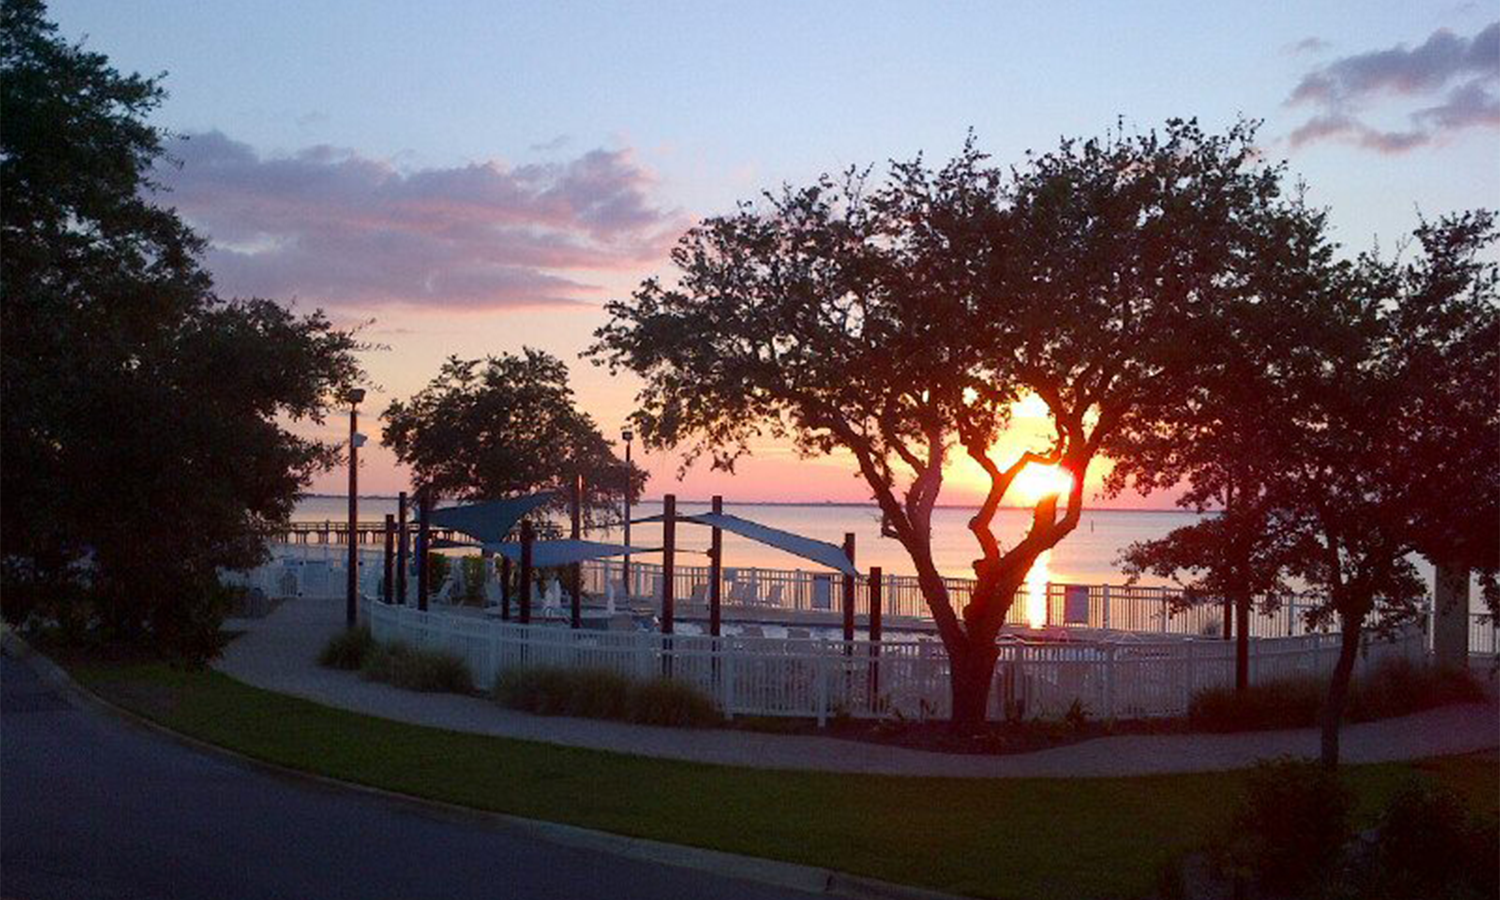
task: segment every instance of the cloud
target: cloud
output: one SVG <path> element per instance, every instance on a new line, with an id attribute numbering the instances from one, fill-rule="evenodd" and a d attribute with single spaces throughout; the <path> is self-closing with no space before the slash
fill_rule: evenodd
<path id="1" fill-rule="evenodd" d="M 1468 39 L 1441 28 L 1414 49 L 1404 45 L 1342 57 L 1305 74 L 1288 97 L 1287 106 L 1312 108 L 1313 116 L 1288 136 L 1293 147 L 1321 140 L 1337 139 L 1386 153 L 1401 153 L 1469 128 L 1500 128 L 1500 107 L 1491 91 L 1500 81 L 1500 21 L 1496 21 Z M 1382 129 L 1365 120 L 1370 106 L 1425 101 L 1440 97 L 1442 102 L 1406 112 L 1410 128 Z"/>
<path id="2" fill-rule="evenodd" d="M 1283 52 L 1292 55 L 1321 53 L 1331 47 L 1331 43 L 1316 36 L 1310 36 L 1299 41 L 1289 44 L 1283 48 Z"/>
<path id="3" fill-rule="evenodd" d="M 298 298 L 320 305 L 364 308 L 393 304 L 479 309 L 579 303 L 596 289 L 586 281 L 589 272 L 629 268 L 660 257 L 681 227 L 676 215 L 653 202 L 654 178 L 624 151 L 592 150 L 566 162 L 512 167 L 496 162 L 406 171 L 351 150 L 319 145 L 285 156 L 263 156 L 247 145 L 213 131 L 190 135 L 169 150 L 183 164 L 158 173 L 171 190 L 166 199 L 211 239 L 207 261 L 222 294 Z"/>

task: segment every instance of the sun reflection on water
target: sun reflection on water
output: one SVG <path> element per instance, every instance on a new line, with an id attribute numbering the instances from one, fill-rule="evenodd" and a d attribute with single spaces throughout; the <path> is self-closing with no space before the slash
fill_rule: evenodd
<path id="1" fill-rule="evenodd" d="M 1027 575 L 1026 582 L 1027 591 L 1025 605 L 1025 619 L 1029 628 L 1043 628 L 1047 623 L 1047 592 L 1050 579 L 1050 571 L 1049 567 L 1051 551 L 1046 549 L 1037 558 Z"/>

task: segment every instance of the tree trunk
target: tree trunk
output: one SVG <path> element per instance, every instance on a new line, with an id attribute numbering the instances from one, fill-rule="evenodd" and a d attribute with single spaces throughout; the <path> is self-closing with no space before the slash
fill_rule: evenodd
<path id="1" fill-rule="evenodd" d="M 1322 715 L 1321 730 L 1321 761 L 1325 768 L 1333 769 L 1337 767 L 1339 760 L 1339 741 L 1341 720 L 1346 704 L 1349 687 L 1360 644 L 1363 616 L 1354 619 L 1342 618 L 1340 654 L 1333 673 Z"/>
<path id="2" fill-rule="evenodd" d="M 988 702 L 998 650 L 992 636 L 986 641 L 969 639 L 962 648 L 948 648 L 951 670 L 950 682 L 952 705 L 951 727 L 957 733 L 972 733 L 982 728 L 987 716 Z"/>
<path id="3" fill-rule="evenodd" d="M 1247 595 L 1242 595 L 1235 598 L 1234 610 L 1235 614 L 1236 663 L 1235 672 L 1236 693 L 1243 693 L 1249 688 L 1249 617 L 1251 598 Z"/>

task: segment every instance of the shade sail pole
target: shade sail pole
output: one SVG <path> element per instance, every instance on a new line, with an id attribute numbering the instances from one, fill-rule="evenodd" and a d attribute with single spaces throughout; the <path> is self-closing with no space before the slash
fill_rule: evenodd
<path id="1" fill-rule="evenodd" d="M 674 632 L 674 606 L 675 541 L 676 525 L 676 499 L 674 494 L 666 494 L 663 503 L 663 584 L 662 588 L 661 627 L 662 633 L 669 635 Z"/>
<path id="2" fill-rule="evenodd" d="M 581 628 L 581 598 L 582 576 L 581 563 L 576 561 L 570 565 L 571 596 L 570 615 L 570 627 L 575 630 Z M 583 478 L 581 474 L 574 476 L 570 492 L 571 538 L 576 541 L 581 538 L 581 509 L 583 490 Z"/>
<path id="3" fill-rule="evenodd" d="M 722 569 L 722 529 L 715 525 L 711 530 L 709 599 L 710 607 L 710 634 L 714 637 L 721 636 L 721 591 Z M 713 514 L 721 514 L 723 510 L 723 498 L 719 495 L 712 496 L 711 507 Z"/>
<path id="4" fill-rule="evenodd" d="M 664 498 L 663 543 L 663 574 L 662 613 L 663 655 L 662 660 L 663 676 L 670 678 L 673 670 L 672 643 L 672 635 L 674 631 L 674 584 L 675 564 L 676 496 L 668 493 Z"/>
<path id="5" fill-rule="evenodd" d="M 430 534 L 432 501 L 430 491 L 424 488 L 418 495 L 419 520 L 417 540 L 418 587 L 418 609 L 424 611 L 428 610 L 430 591 L 430 571 L 431 567 L 430 552 Z"/>
<path id="6" fill-rule="evenodd" d="M 512 566 L 510 558 L 502 553 L 500 561 L 501 603 L 501 621 L 508 621 L 511 617 L 511 586 Z"/>
<path id="7" fill-rule="evenodd" d="M 395 518 L 393 514 L 387 513 L 384 520 L 383 575 L 381 594 L 383 602 L 388 605 L 392 604 L 394 597 L 395 536 L 396 530 Z"/>
<path id="8" fill-rule="evenodd" d="M 882 634 L 882 568 L 877 566 L 870 569 L 869 582 L 869 614 L 868 623 L 871 661 L 870 668 L 870 693 L 872 708 L 878 711 L 879 695 L 879 667 L 880 645 Z"/>
<path id="9" fill-rule="evenodd" d="M 530 521 L 523 521 L 521 528 L 520 600 L 520 624 L 529 624 L 531 619 L 532 565 L 532 558 L 534 534 Z"/>
<path id="10" fill-rule="evenodd" d="M 846 573 L 843 577 L 843 606 L 842 610 L 843 626 L 843 638 L 846 643 L 846 652 L 852 652 L 852 647 L 847 646 L 847 642 L 852 642 L 854 638 L 855 620 L 855 608 L 854 597 L 856 580 L 854 575 Z M 852 568 L 855 561 L 855 533 L 850 533 L 844 534 L 843 551 Z"/>
<path id="11" fill-rule="evenodd" d="M 398 496 L 397 533 L 396 585 L 395 589 L 396 603 L 405 605 L 407 597 L 407 578 L 409 566 L 408 527 L 408 493 L 402 490 Z"/>

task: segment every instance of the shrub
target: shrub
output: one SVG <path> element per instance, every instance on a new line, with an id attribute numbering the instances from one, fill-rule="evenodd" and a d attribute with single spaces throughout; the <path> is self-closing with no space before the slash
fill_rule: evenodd
<path id="1" fill-rule="evenodd" d="M 382 681 L 407 690 L 426 692 L 472 693 L 472 678 L 464 661 L 450 653 L 414 648 L 402 643 L 379 644 L 375 642 L 367 653 L 361 668 L 361 676 L 368 680 Z"/>
<path id="2" fill-rule="evenodd" d="M 441 553 L 435 552 L 428 552 L 427 559 L 429 567 L 428 582 L 432 591 L 436 593 L 442 585 L 446 582 L 453 560 Z"/>
<path id="3" fill-rule="evenodd" d="M 620 720 L 660 726 L 696 727 L 717 724 L 720 717 L 711 699 L 689 686 L 662 678 L 641 682 L 607 670 L 542 667 L 507 671 L 501 674 L 494 687 L 494 697 L 502 706 L 543 715 L 563 715 Z"/>
<path id="4" fill-rule="evenodd" d="M 1427 897 L 1455 887 L 1474 860 L 1470 857 L 1479 828 L 1460 796 L 1445 787 L 1414 780 L 1396 792 L 1380 820 L 1374 851 L 1373 883 L 1388 897 Z"/>
<path id="5" fill-rule="evenodd" d="M 1399 658 L 1386 661 L 1378 666 L 1365 677 L 1356 681 L 1351 692 L 1347 714 L 1350 721 L 1364 721 L 1400 715 L 1457 702 L 1481 702 L 1485 700 L 1484 689 L 1466 669 L 1420 665 Z"/>
<path id="6" fill-rule="evenodd" d="M 1397 791 L 1382 815 L 1377 831 L 1370 865 L 1366 867 L 1362 896 L 1373 898 L 1439 897 L 1452 898 L 1493 898 L 1500 892 L 1500 875 L 1496 864 L 1497 830 L 1495 820 L 1482 820 L 1468 809 L 1459 796 L 1450 789 L 1414 778 Z"/>
<path id="7" fill-rule="evenodd" d="M 1211 732 L 1225 732 L 1306 727 L 1315 724 L 1325 688 L 1321 681 L 1310 678 L 1298 678 L 1251 685 L 1242 695 L 1231 686 L 1206 689 L 1195 694 L 1190 703 L 1188 716 L 1190 727 L 1195 730 Z"/>
<path id="8" fill-rule="evenodd" d="M 688 685 L 662 678 L 633 685 L 629 699 L 630 721 L 644 724 L 681 727 L 704 727 L 719 723 L 720 716 L 712 700 Z"/>
<path id="9" fill-rule="evenodd" d="M 488 573 L 487 569 L 488 561 L 480 556 L 466 556 L 459 560 L 461 574 L 463 581 L 463 592 L 460 599 L 463 604 L 483 606 L 484 601 L 484 591 L 485 581 Z"/>
<path id="10" fill-rule="evenodd" d="M 511 670 L 501 674 L 495 685 L 494 696 L 500 704 L 509 708 L 545 715 L 564 715 L 625 720 L 628 716 L 629 679 L 607 670 L 589 669 L 575 670 L 547 667 Z"/>
<path id="11" fill-rule="evenodd" d="M 1190 703 L 1188 718 L 1192 730 L 1219 732 L 1309 727 L 1316 726 L 1328 685 L 1321 679 L 1306 677 L 1253 684 L 1241 695 L 1232 686 L 1207 689 L 1196 693 Z M 1482 702 L 1485 698 L 1484 689 L 1467 670 L 1420 665 L 1398 658 L 1383 662 L 1352 682 L 1345 715 L 1351 722 L 1398 716 L 1457 702 Z"/>
<path id="12" fill-rule="evenodd" d="M 1284 758 L 1259 762 L 1247 777 L 1244 795 L 1233 814 L 1228 835 L 1219 842 L 1217 855 L 1236 877 L 1250 877 L 1272 892 L 1295 892 L 1331 875 L 1351 834 L 1352 794 L 1341 784 L 1336 774 L 1316 763 Z"/>
<path id="13" fill-rule="evenodd" d="M 361 668 L 367 656 L 376 644 L 367 625 L 354 628 L 342 631 L 330 638 L 319 655 L 319 664 L 326 667 L 345 670 L 356 670 Z"/>

